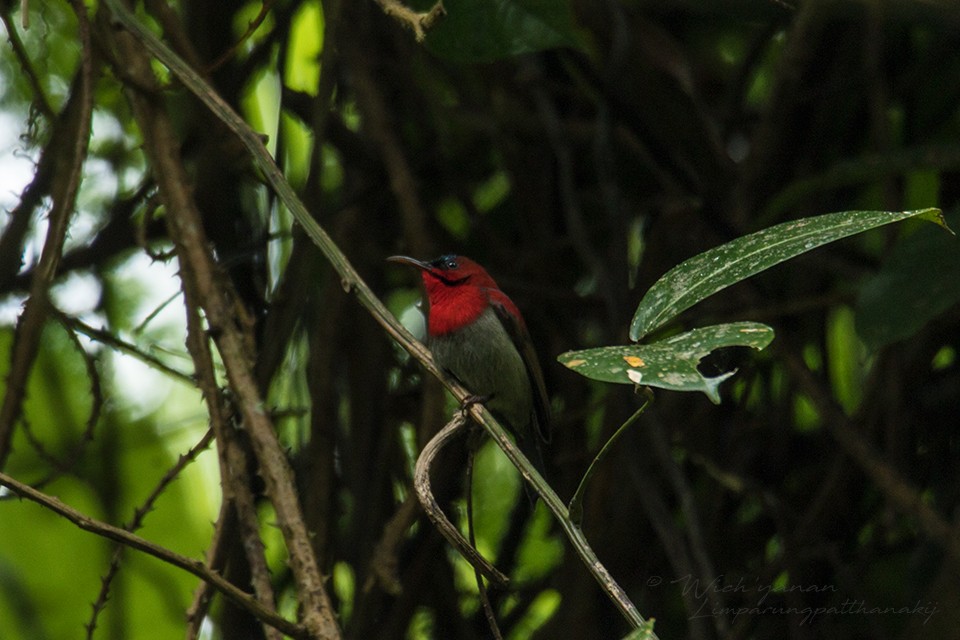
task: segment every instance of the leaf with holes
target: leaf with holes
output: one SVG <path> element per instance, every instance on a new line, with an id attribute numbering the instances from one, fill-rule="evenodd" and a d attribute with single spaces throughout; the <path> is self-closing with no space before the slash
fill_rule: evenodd
<path id="1" fill-rule="evenodd" d="M 775 332 L 768 326 L 752 322 L 740 322 L 699 328 L 652 344 L 605 347 L 569 352 L 559 355 L 558 361 L 573 370 L 589 378 L 606 382 L 643 385 L 671 390 L 704 392 L 715 404 L 720 402 L 718 385 L 736 372 L 731 371 L 715 377 L 706 377 L 696 368 L 702 358 L 717 349 L 724 347 L 745 346 L 763 350 L 772 340 Z"/>

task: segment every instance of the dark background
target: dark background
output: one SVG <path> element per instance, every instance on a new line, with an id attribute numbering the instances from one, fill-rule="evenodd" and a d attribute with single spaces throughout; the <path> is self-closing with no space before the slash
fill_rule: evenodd
<path id="1" fill-rule="evenodd" d="M 597 449 L 643 401 L 629 387 L 595 384 L 554 362 L 566 350 L 627 343 L 628 324 L 644 291 L 670 268 L 705 249 L 783 221 L 835 211 L 942 207 L 954 222 L 960 176 L 960 6 L 948 1 L 802 2 L 630 1 L 447 3 L 448 16 L 422 44 L 373 2 L 276 3 L 254 37 L 207 77 L 222 96 L 270 134 L 279 162 L 313 214 L 375 291 L 399 314 L 416 299 L 414 274 L 383 262 L 388 255 L 462 253 L 482 262 L 521 308 L 539 350 L 556 415 L 547 478 L 568 499 Z M 597 554 L 662 638 L 957 638 L 960 595 L 958 295 L 958 244 L 947 233 L 920 222 L 894 225 L 827 246 L 725 291 L 686 312 L 671 330 L 737 320 L 761 320 L 777 332 L 767 351 L 718 353 L 702 366 L 711 375 L 737 367 L 718 407 L 700 394 L 657 391 L 654 404 L 608 455 L 588 489 L 583 527 Z M 183 161 L 214 252 L 256 324 L 256 371 L 295 465 L 306 518 L 347 638 L 489 638 L 471 574 L 421 515 L 396 520 L 413 526 L 396 543 L 394 584 L 375 551 L 409 492 L 412 452 L 447 420 L 452 405 L 341 287 L 339 278 L 263 187 L 248 157 L 222 125 L 173 82 L 160 101 L 180 128 Z M 45 487 L 110 522 L 126 522 L 168 466 L 204 432 L 174 442 L 157 414 L 138 415 L 110 380 L 117 344 L 70 343 L 79 330 L 51 310 L 5 472 Z M 82 318 L 148 351 L 156 337 L 132 331 L 143 289 L 122 283 L 126 261 L 149 248 L 162 264 L 173 259 L 125 93 L 122 61 L 111 58 L 106 20 L 94 25 L 97 111 L 120 125 L 112 139 L 95 124 L 78 214 L 93 230 L 71 229 L 56 282 L 76 273 L 95 280 L 101 293 Z M 487 448 L 476 479 L 481 550 L 515 579 L 514 592 L 492 594 L 506 638 L 621 638 L 629 629 L 540 507 L 532 518 L 511 470 Z M 19 594 L 0 628 L 4 637 L 78 637 L 109 563 L 110 546 L 90 546 L 68 595 L 43 580 L 42 550 L 91 538 L 17 503 L 0 503 L 0 594 Z M 20 30 L 26 53 L 2 47 L 3 109 L 23 123 L 23 149 L 56 149 L 56 118 L 77 85 L 76 20 L 66 3 L 31 3 L 32 27 L 23 33 L 17 3 L 2 3 L 6 27 Z M 200 69 L 231 48 L 260 10 L 258 4 L 200 0 L 178 9 L 150 0 L 145 8 L 174 49 Z M 141 598 L 156 603 L 177 630 L 194 583 L 177 573 L 161 596 L 143 585 L 144 576 L 176 571 L 127 554 L 95 637 L 170 637 L 143 627 Z M 14 309 L 30 286 L 42 231 L 44 182 L 55 181 L 40 163 L 30 190 L 3 214 L 0 292 Z M 194 556 L 208 546 L 211 516 L 192 513 L 185 479 L 148 518 L 186 523 L 144 533 Z M 433 479 L 451 514 L 462 513 L 462 454 L 449 453 Z M 222 638 L 258 637 L 260 627 L 217 603 L 210 614 Z M 265 506 L 260 517 L 278 594 L 290 579 Z M 324 29 L 318 74 L 296 31 Z M 170 335 L 160 358 L 190 371 L 182 338 Z M 105 175 L 121 176 L 112 196 L 88 190 Z M 63 636 L 49 617 L 60 608 L 74 634 Z M 133 464 L 130 451 L 148 448 L 154 465 Z M 51 414 L 47 396 L 79 409 Z M 236 555 L 229 575 L 242 583 L 242 555 Z M 4 354 L 14 341 L 12 320 L 7 322 Z M 264 103 L 283 114 L 276 130 Z M 217 501 L 218 483 L 203 484 Z"/>

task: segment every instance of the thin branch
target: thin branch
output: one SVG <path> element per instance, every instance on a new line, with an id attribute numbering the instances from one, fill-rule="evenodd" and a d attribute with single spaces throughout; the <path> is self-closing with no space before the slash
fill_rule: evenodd
<path id="1" fill-rule="evenodd" d="M 182 261 L 181 271 L 187 319 L 187 346 L 194 361 L 197 384 L 208 406 L 212 430 L 216 436 L 224 504 L 235 511 L 237 518 L 229 522 L 238 524 L 256 598 L 266 607 L 276 609 L 275 597 L 266 560 L 264 546 L 259 536 L 259 522 L 250 485 L 248 455 L 237 438 L 228 406 L 218 385 L 209 339 L 204 329 L 200 313 L 201 301 L 192 264 Z M 270 640 L 281 640 L 275 630 L 265 626 L 264 635 Z M 194 602 L 208 602 L 209 599 Z"/>
<path id="2" fill-rule="evenodd" d="M 162 200 L 166 206 L 168 229 L 178 252 L 184 284 L 195 290 L 224 366 L 231 391 L 236 399 L 236 407 L 253 449 L 285 542 L 301 608 L 302 622 L 312 635 L 321 638 L 340 638 L 340 633 L 304 520 L 291 469 L 272 422 L 263 407 L 263 400 L 252 371 L 253 359 L 252 319 L 216 266 L 191 189 L 174 128 L 162 105 L 147 95 L 132 91 L 130 97 L 134 113 L 144 137 L 144 148 L 156 179 Z M 114 31 L 117 44 L 130 74 L 146 85 L 154 79 L 149 54 L 156 47 L 176 63 L 178 77 L 184 73 L 204 86 L 204 100 L 222 100 L 198 75 L 139 23 L 119 0 L 108 0 L 108 5 L 114 18 L 119 19 L 127 29 Z M 261 138 L 250 131 L 262 147 Z"/>
<path id="3" fill-rule="evenodd" d="M 276 0 L 264 0 L 261 5 L 261 9 L 256 17 L 248 23 L 246 31 L 240 37 L 237 42 L 225 51 L 213 62 L 206 69 L 206 74 L 211 74 L 233 57 L 239 50 L 242 45 L 257 31 L 268 15 Z"/>
<path id="4" fill-rule="evenodd" d="M 201 562 L 181 555 L 120 528 L 95 519 L 67 505 L 55 497 L 42 493 L 4 473 L 0 472 L 0 484 L 20 496 L 38 504 L 69 520 L 79 528 L 138 550 L 186 571 L 211 584 L 226 597 L 249 611 L 259 619 L 293 637 L 307 639 L 311 636 L 303 627 L 284 618 L 259 603 L 251 596 L 212 571 Z"/>
<path id="5" fill-rule="evenodd" d="M 141 527 L 146 516 L 153 509 L 153 505 L 166 488 L 180 473 L 186 466 L 195 460 L 198 455 L 208 447 L 213 438 L 213 430 L 208 430 L 200 440 L 185 454 L 180 455 L 177 461 L 163 476 L 141 506 L 136 509 L 130 523 L 123 528 L 132 533 Z M 101 588 L 97 598 L 94 603 L 90 621 L 85 625 L 87 629 L 87 637 L 92 640 L 99 614 L 106 606 L 112 581 L 119 571 L 125 545 L 118 544 L 115 549 L 107 572 L 101 579 Z"/>
<path id="6" fill-rule="evenodd" d="M 412 30 L 418 43 L 422 43 L 425 39 L 427 31 L 431 29 L 441 17 L 446 16 L 446 11 L 443 5 L 442 1 L 438 1 L 431 9 L 425 12 L 417 12 L 404 5 L 398 0 L 376 0 L 386 14 L 394 18 L 404 26 Z"/>
<path id="7" fill-rule="evenodd" d="M 594 457 L 581 479 L 575 492 L 568 504 L 568 509 L 572 521 L 578 525 L 582 524 L 582 517 L 583 513 L 582 502 L 585 491 L 590 479 L 594 474 L 600 462 L 604 459 L 614 443 L 637 421 L 647 408 L 652 400 L 652 394 L 648 388 L 644 388 L 647 396 L 643 403 L 616 431 L 604 444 Z"/>
<path id="8" fill-rule="evenodd" d="M 466 498 L 469 542 L 471 548 L 476 548 L 473 501 L 473 477 L 476 455 L 479 445 L 479 438 L 470 437 L 469 441 L 466 474 L 467 500 Z M 474 572 L 480 601 L 494 640 L 503 640 L 502 634 L 498 625 L 496 616 L 480 571 L 475 565 Z"/>
<path id="9" fill-rule="evenodd" d="M 94 439 L 94 431 L 101 415 L 104 402 L 101 379 L 97 366 L 95 357 L 85 350 L 75 331 L 71 329 L 68 316 L 53 307 L 53 315 L 65 330 L 76 351 L 83 359 L 90 385 L 91 405 L 90 413 L 87 418 L 85 428 L 74 448 L 71 458 L 80 459 L 81 449 Z"/>
<path id="10" fill-rule="evenodd" d="M 40 339 L 46 318 L 50 309 L 48 294 L 60 260 L 69 222 L 74 209 L 82 175 L 82 168 L 87 154 L 93 108 L 94 65 L 86 9 L 80 0 L 73 0 L 78 19 L 79 39 L 81 43 L 80 65 L 70 98 L 54 128 L 53 139 L 73 142 L 55 150 L 58 158 L 55 162 L 51 193 L 53 205 L 49 214 L 49 225 L 41 256 L 31 283 L 30 293 L 17 324 L 5 392 L 0 410 L 0 470 L 9 454 L 12 434 L 24 400 L 27 379 L 39 349 Z"/>
<path id="11" fill-rule="evenodd" d="M 94 356 L 85 350 L 71 324 L 71 318 L 51 305 L 51 315 L 61 324 L 77 352 L 83 360 L 87 371 L 87 376 L 90 381 L 91 409 L 83 432 L 70 447 L 68 451 L 59 458 L 48 452 L 41 441 L 35 437 L 27 421 L 23 420 L 23 431 L 27 440 L 37 452 L 53 469 L 44 478 L 33 483 L 36 488 L 42 488 L 63 474 L 72 474 L 74 465 L 83 458 L 83 450 L 94 438 L 94 431 L 99 420 L 104 402 L 101 380 Z"/>
<path id="12" fill-rule="evenodd" d="M 421 504 L 429 518 L 440 532 L 474 568 L 499 588 L 507 588 L 510 579 L 491 564 L 469 543 L 449 520 L 443 512 L 433 495 L 430 480 L 430 467 L 437 454 L 450 440 L 457 436 L 466 424 L 466 418 L 463 412 L 457 412 L 454 418 L 430 440 L 420 453 L 415 466 L 414 479 L 414 487 Z"/>
<path id="13" fill-rule="evenodd" d="M 218 571 L 226 562 L 228 548 L 234 534 L 236 522 L 236 513 L 232 506 L 226 500 L 222 500 L 219 514 L 215 526 L 213 536 L 205 557 L 205 565 L 214 571 Z M 185 640 L 196 640 L 199 636 L 202 624 L 214 594 L 215 589 L 211 582 L 201 580 L 194 592 L 192 601 L 186 612 L 186 618 L 187 624 L 185 636 Z"/>
<path id="14" fill-rule="evenodd" d="M 33 103 L 44 117 L 50 120 L 55 118 L 56 114 L 39 78 L 30 60 L 29 55 L 21 39 L 9 12 L 2 11 L 0 16 L 5 26 L 9 40 L 20 67 L 27 79 L 34 94 Z M 24 8 L 23 16 L 26 21 L 28 13 Z"/>
<path id="15" fill-rule="evenodd" d="M 470 392 L 454 381 L 441 374 L 426 347 L 412 336 L 394 317 L 373 293 L 326 232 L 322 229 L 305 208 L 264 146 L 262 138 L 215 92 L 211 90 L 199 75 L 172 52 L 151 32 L 140 24 L 119 0 L 105 0 L 114 16 L 132 33 L 143 48 L 163 62 L 172 73 L 236 134 L 247 148 L 259 170 L 280 199 L 339 274 L 344 290 L 355 295 L 360 303 L 392 338 L 421 363 L 426 370 L 443 381 L 448 390 L 462 403 L 470 396 Z M 528 483 L 532 483 L 558 521 L 588 570 L 621 613 L 636 628 L 647 623 L 624 591 L 600 562 L 580 529 L 571 522 L 565 505 L 522 453 L 518 450 L 505 430 L 481 404 L 473 404 L 469 410 L 471 416 L 487 430 Z"/>
<path id="16" fill-rule="evenodd" d="M 76 318 L 63 316 L 62 322 L 73 331 L 80 333 L 91 339 L 136 358 L 151 367 L 167 375 L 192 386 L 195 382 L 193 376 L 171 367 L 152 355 L 143 351 L 135 345 L 127 342 L 106 330 L 93 327 L 84 323 Z"/>

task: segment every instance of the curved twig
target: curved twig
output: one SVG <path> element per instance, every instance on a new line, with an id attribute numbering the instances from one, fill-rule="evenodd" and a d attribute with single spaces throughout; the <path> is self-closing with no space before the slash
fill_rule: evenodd
<path id="1" fill-rule="evenodd" d="M 430 467 L 435 457 L 444 446 L 459 433 L 466 423 L 466 418 L 463 412 L 458 411 L 454 418 L 430 440 L 420 453 L 415 466 L 414 479 L 414 487 L 421 504 L 427 515 L 440 532 L 457 550 L 467 561 L 492 583 L 501 588 L 507 588 L 510 579 L 479 554 L 448 519 L 433 496 L 430 480 Z"/>

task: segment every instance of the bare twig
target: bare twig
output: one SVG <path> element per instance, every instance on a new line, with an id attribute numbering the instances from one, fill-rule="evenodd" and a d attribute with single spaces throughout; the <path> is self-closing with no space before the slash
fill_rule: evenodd
<path id="1" fill-rule="evenodd" d="M 431 9 L 425 12 L 417 12 L 404 5 L 398 0 L 376 0 L 386 14 L 394 18 L 399 22 L 413 31 L 417 42 L 423 42 L 426 36 L 426 32 L 433 27 L 438 20 L 447 14 L 442 1 L 438 1 Z"/>
<path id="2" fill-rule="evenodd" d="M 212 429 L 216 436 L 224 504 L 236 511 L 236 520 L 242 539 L 242 545 L 251 573 L 251 580 L 257 600 L 265 606 L 275 610 L 275 597 L 266 560 L 264 546 L 259 536 L 259 522 L 250 485 L 248 455 L 238 440 L 229 408 L 218 385 L 209 339 L 204 329 L 199 310 L 203 302 L 198 291 L 197 280 L 191 263 L 183 262 L 181 269 L 187 319 L 187 345 L 194 362 L 198 386 L 207 403 Z M 280 640 L 278 631 L 265 626 L 264 635 L 270 640 Z M 208 602 L 208 599 L 194 602 Z"/>
<path id="3" fill-rule="evenodd" d="M 225 51 L 213 62 L 207 67 L 206 73 L 211 73 L 219 68 L 237 53 L 242 45 L 255 33 L 269 14 L 276 0 L 264 0 L 261 5 L 261 9 L 256 17 L 248 23 L 246 31 L 240 37 L 235 44 L 230 47 Z"/>
<path id="4" fill-rule="evenodd" d="M 180 473 L 191 462 L 204 450 L 208 447 L 213 438 L 213 430 L 208 430 L 200 440 L 187 453 L 180 456 L 177 461 L 164 475 L 142 505 L 135 510 L 133 518 L 129 524 L 125 525 L 124 529 L 130 532 L 135 531 L 140 528 L 146 516 L 153 508 L 155 502 L 167 487 Z M 92 607 L 91 619 L 86 625 L 88 638 L 92 640 L 98 617 L 107 604 L 110 589 L 113 579 L 119 571 L 121 561 L 125 547 L 122 543 L 115 547 L 107 573 L 101 579 L 101 589 Z"/>
<path id="5" fill-rule="evenodd" d="M 103 329 L 98 329 L 84 323 L 76 318 L 63 315 L 61 321 L 64 325 L 74 331 L 114 349 L 134 357 L 151 367 L 181 382 L 193 385 L 195 381 L 193 377 L 166 364 L 154 356 L 145 352 L 136 346 L 123 340 L 112 333 Z"/>
<path id="6" fill-rule="evenodd" d="M 215 526 L 211 543 L 208 547 L 205 558 L 205 565 L 212 571 L 218 571 L 225 563 L 230 540 L 235 530 L 236 513 L 231 504 L 223 499 Z M 186 613 L 186 623 L 185 640 L 196 640 L 199 636 L 203 621 L 215 591 L 214 586 L 209 582 L 201 580 L 194 592 L 194 596 Z"/>
<path id="7" fill-rule="evenodd" d="M 437 454 L 451 439 L 458 435 L 466 423 L 466 416 L 458 411 L 454 418 L 430 440 L 420 453 L 415 466 L 414 479 L 414 487 L 424 511 L 440 532 L 474 568 L 499 588 L 507 588 L 510 579 L 497 569 L 478 553 L 448 519 L 433 496 L 430 481 L 430 467 Z"/>
<path id="8" fill-rule="evenodd" d="M 34 489 L 1 472 L 0 473 L 0 484 L 13 492 L 54 512 L 70 521 L 81 529 L 136 549 L 186 571 L 211 584 L 225 596 L 251 612 L 255 616 L 294 638 L 309 638 L 310 636 L 303 627 L 284 618 L 260 604 L 251 596 L 212 571 L 201 562 L 181 555 L 120 528 L 92 518 L 57 499 Z"/>
<path id="9" fill-rule="evenodd" d="M 476 548 L 473 501 L 473 476 L 477 451 L 479 446 L 479 439 L 471 438 L 468 447 L 468 454 L 466 472 L 466 497 L 469 544 L 472 548 Z M 502 640 L 502 635 L 480 570 L 474 565 L 474 572 L 480 601 L 494 640 Z"/>
<path id="10" fill-rule="evenodd" d="M 69 100 L 55 127 L 54 140 L 70 141 L 57 151 L 59 158 L 52 182 L 51 194 L 53 203 L 49 216 L 49 225 L 41 256 L 30 287 L 30 293 L 17 324 L 5 392 L 0 410 L 0 470 L 4 467 L 16 421 L 21 411 L 28 376 L 39 349 L 40 338 L 50 306 L 48 294 L 62 254 L 64 241 L 76 200 L 88 147 L 93 106 L 94 65 L 86 7 L 78 0 L 74 0 L 73 5 L 77 14 L 81 54 L 80 68 Z"/>

